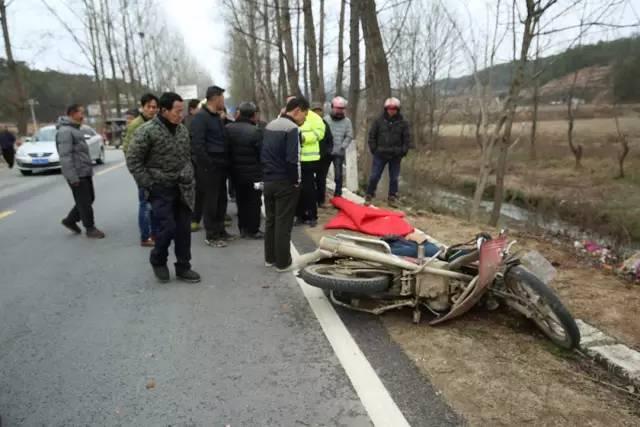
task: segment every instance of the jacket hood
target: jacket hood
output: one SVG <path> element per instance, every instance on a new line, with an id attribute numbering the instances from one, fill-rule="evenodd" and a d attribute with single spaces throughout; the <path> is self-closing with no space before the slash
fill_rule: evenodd
<path id="1" fill-rule="evenodd" d="M 80 128 L 80 124 L 77 123 L 71 120 L 71 118 L 67 116 L 62 116 L 58 118 L 56 125 L 56 129 L 58 129 L 63 126 L 71 126 L 76 128 Z"/>

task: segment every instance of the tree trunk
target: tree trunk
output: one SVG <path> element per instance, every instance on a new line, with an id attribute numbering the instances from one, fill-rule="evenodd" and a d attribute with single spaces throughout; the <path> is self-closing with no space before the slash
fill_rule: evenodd
<path id="1" fill-rule="evenodd" d="M 136 78 L 134 70 L 134 65 L 132 60 L 130 42 L 133 42 L 129 26 L 128 17 L 129 6 L 128 5 L 128 0 L 121 0 L 121 13 L 123 33 L 125 59 L 130 81 L 129 90 L 129 96 L 134 99 L 135 99 Z"/>
<path id="2" fill-rule="evenodd" d="M 350 56 L 349 60 L 350 66 L 350 76 L 349 97 L 351 116 L 354 129 L 354 139 L 358 134 L 359 130 L 358 115 L 360 88 L 360 0 L 351 0 L 350 7 Z"/>
<path id="3" fill-rule="evenodd" d="M 567 132 L 569 147 L 574 156 L 575 160 L 574 168 L 577 170 L 582 168 L 581 160 L 583 153 L 583 149 L 582 145 L 574 143 L 574 132 L 575 114 L 575 110 L 573 105 L 575 84 L 576 84 L 578 73 L 576 70 L 574 77 L 573 82 L 569 91 L 567 102 L 568 124 L 568 128 Z"/>
<path id="4" fill-rule="evenodd" d="M 15 105 L 18 133 L 21 135 L 27 135 L 27 98 L 18 67 L 14 59 L 13 55 L 8 26 L 7 7 L 4 0 L 0 0 L 0 19 L 5 47 L 5 51 L 7 59 L 7 66 L 9 73 L 12 77 L 15 88 L 16 98 L 14 104 Z"/>
<path id="5" fill-rule="evenodd" d="M 264 45 L 265 78 L 268 95 L 267 103 L 268 107 L 266 113 L 267 117 L 271 117 L 274 115 L 277 108 L 277 103 L 273 85 L 272 76 L 273 72 L 271 58 L 271 45 L 269 42 L 271 33 L 269 19 L 269 8 L 267 0 L 264 0 L 263 6 L 264 16 L 263 14 L 264 37 L 265 40 Z"/>
<path id="6" fill-rule="evenodd" d="M 278 46 L 278 103 L 283 103 L 288 93 L 287 86 L 287 79 L 285 67 L 285 57 L 282 34 L 282 20 L 280 10 L 280 0 L 274 0 L 275 6 L 276 21 L 275 30 L 275 36 Z"/>
<path id="7" fill-rule="evenodd" d="M 512 130 L 516 109 L 518 96 L 523 83 L 525 68 L 528 58 L 528 53 L 535 33 L 535 29 L 540 15 L 535 13 L 532 0 L 527 0 L 528 12 L 524 22 L 524 28 L 519 60 L 511 84 L 509 94 L 507 98 L 503 112 L 503 116 L 498 124 L 504 124 L 504 131 L 501 137 L 499 133 L 500 129 L 497 125 L 493 138 L 500 143 L 496 175 L 496 184 L 494 196 L 494 202 L 489 225 L 496 226 L 499 220 L 504 196 L 504 184 L 506 172 L 509 147 L 511 143 Z"/>
<path id="8" fill-rule="evenodd" d="M 320 99 L 318 101 L 325 103 L 326 98 L 325 87 L 324 78 L 325 80 L 324 70 L 325 42 L 325 0 L 320 0 L 320 22 L 319 37 L 318 60 L 319 82 Z"/>
<path id="9" fill-rule="evenodd" d="M 346 0 L 341 0 L 340 12 L 339 19 L 338 42 L 338 56 L 337 61 L 336 84 L 336 96 L 343 96 L 343 89 L 344 67 L 344 30 L 345 12 Z"/>
<path id="10" fill-rule="evenodd" d="M 99 98 L 100 113 L 103 126 L 107 115 L 105 103 L 104 76 L 104 66 L 100 67 L 101 62 L 100 41 L 95 8 L 92 2 L 85 0 L 85 11 L 89 29 L 92 65 L 94 72 L 95 81 Z"/>
<path id="11" fill-rule="evenodd" d="M 121 117 L 120 91 L 120 87 L 116 70 L 116 66 L 114 54 L 113 31 L 113 27 L 108 0 L 102 0 L 101 21 L 104 39 L 111 71 L 112 83 L 117 116 Z"/>
<path id="12" fill-rule="evenodd" d="M 532 121 L 530 135 L 529 158 L 533 161 L 537 159 L 536 141 L 537 135 L 537 128 L 539 105 L 539 91 L 540 83 L 538 78 L 534 79 L 533 98 L 533 104 Z"/>
<path id="13" fill-rule="evenodd" d="M 311 0 L 303 0 L 304 26 L 305 42 L 305 49 L 306 53 L 305 58 L 306 69 L 308 70 L 310 83 L 311 100 L 316 101 L 322 101 L 323 97 L 321 90 L 320 77 L 318 67 L 318 55 L 314 24 L 313 13 L 311 4 Z"/>
<path id="14" fill-rule="evenodd" d="M 280 7 L 281 23 L 280 22 L 282 36 L 283 42 L 284 40 L 285 53 L 284 59 L 286 63 L 289 86 L 289 94 L 301 95 L 301 92 L 299 84 L 299 77 L 297 63 L 294 54 L 289 4 L 289 0 L 279 0 L 282 6 Z"/>

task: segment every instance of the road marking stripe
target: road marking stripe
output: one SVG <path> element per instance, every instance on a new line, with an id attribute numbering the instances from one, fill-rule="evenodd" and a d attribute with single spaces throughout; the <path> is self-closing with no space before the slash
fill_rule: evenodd
<path id="1" fill-rule="evenodd" d="M 7 210 L 9 211 L 0 211 L 0 220 L 1 220 L 15 213 L 15 211 L 11 210 Z"/>
<path id="2" fill-rule="evenodd" d="M 409 424 L 380 379 L 321 289 L 310 286 L 297 276 L 297 272 L 294 272 L 294 276 L 320 324 L 323 331 L 350 380 L 370 418 L 375 426 L 387 426 L 400 427 L 409 426 Z M 300 255 L 292 242 L 291 245 L 292 255 L 296 258 Z"/>
<path id="3" fill-rule="evenodd" d="M 95 175 L 98 176 L 105 174 L 114 170 L 122 167 L 126 164 L 125 162 L 121 162 L 121 163 L 115 165 L 108 168 L 102 170 L 96 173 Z"/>

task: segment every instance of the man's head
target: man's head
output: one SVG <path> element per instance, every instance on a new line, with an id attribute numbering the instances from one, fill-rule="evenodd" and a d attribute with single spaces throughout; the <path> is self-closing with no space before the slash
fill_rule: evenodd
<path id="1" fill-rule="evenodd" d="M 135 109 L 130 109 L 125 112 L 125 117 L 127 125 L 132 121 L 139 115 L 139 111 Z"/>
<path id="2" fill-rule="evenodd" d="M 257 106 L 252 102 L 242 102 L 238 107 L 238 118 L 242 119 L 249 120 L 255 123 L 257 122 Z"/>
<path id="3" fill-rule="evenodd" d="M 387 114 L 391 117 L 395 116 L 399 112 L 400 108 L 400 100 L 394 97 L 393 97 L 386 99 L 384 103 L 384 108 Z"/>
<path id="4" fill-rule="evenodd" d="M 178 94 L 171 92 L 166 92 L 161 95 L 159 102 L 160 112 L 161 116 L 171 123 L 177 125 L 181 123 L 183 119 L 184 103 L 182 98 Z"/>
<path id="5" fill-rule="evenodd" d="M 294 122 L 300 126 L 305 122 L 307 114 L 310 108 L 309 103 L 304 97 L 300 96 L 301 97 L 295 97 L 289 100 L 285 108 L 285 114 L 291 118 Z"/>
<path id="6" fill-rule="evenodd" d="M 74 122 L 81 125 L 84 120 L 84 108 L 82 105 L 78 104 L 72 104 L 67 108 L 66 113 L 69 118 Z"/>
<path id="7" fill-rule="evenodd" d="M 311 110 L 322 117 L 323 113 L 324 108 L 323 103 L 319 102 L 313 102 L 311 105 Z"/>
<path id="8" fill-rule="evenodd" d="M 158 110 L 158 106 L 159 102 L 157 97 L 151 93 L 146 93 L 140 98 L 141 112 L 145 119 L 149 120 L 153 118 L 157 114 Z"/>
<path id="9" fill-rule="evenodd" d="M 200 104 L 200 100 L 196 99 L 191 99 L 188 104 L 188 115 L 192 115 L 196 114 L 199 109 Z"/>
<path id="10" fill-rule="evenodd" d="M 332 98 L 331 107 L 332 116 L 337 118 L 341 118 L 345 117 L 345 115 L 347 104 L 347 100 L 340 96 Z"/>
<path id="11" fill-rule="evenodd" d="M 215 112 L 223 111 L 225 106 L 224 103 L 224 95 L 225 89 L 219 87 L 214 85 L 207 88 L 206 95 L 207 105 L 209 109 Z"/>

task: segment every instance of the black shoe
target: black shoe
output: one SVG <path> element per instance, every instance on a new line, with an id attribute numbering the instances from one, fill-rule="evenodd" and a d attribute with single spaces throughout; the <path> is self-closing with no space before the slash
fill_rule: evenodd
<path id="1" fill-rule="evenodd" d="M 105 233 L 98 229 L 94 227 L 95 228 L 87 229 L 86 231 L 86 235 L 88 238 L 95 239 L 101 239 L 105 238 Z"/>
<path id="2" fill-rule="evenodd" d="M 390 195 L 388 198 L 388 205 L 393 208 L 397 208 L 398 206 L 398 197 L 395 195 Z"/>
<path id="3" fill-rule="evenodd" d="M 166 283 L 170 281 L 170 273 L 168 268 L 166 265 L 156 266 L 157 265 L 152 265 L 153 271 L 157 279 L 160 283 Z"/>
<path id="4" fill-rule="evenodd" d="M 309 226 L 311 228 L 313 228 L 317 226 L 317 220 L 313 219 L 315 220 L 309 220 L 305 221 L 305 224 Z"/>
<path id="5" fill-rule="evenodd" d="M 61 222 L 62 225 L 71 231 L 76 234 L 80 234 L 83 232 L 82 231 L 79 226 L 75 223 L 68 221 L 65 217 Z"/>
<path id="6" fill-rule="evenodd" d="M 199 283 L 201 280 L 201 276 L 196 272 L 190 269 L 189 270 L 181 271 L 176 271 L 176 278 L 182 281 L 189 283 Z"/>
<path id="7" fill-rule="evenodd" d="M 255 233 L 251 234 L 247 234 L 246 238 L 256 240 L 260 240 L 264 239 L 264 234 L 262 231 L 258 231 Z"/>

